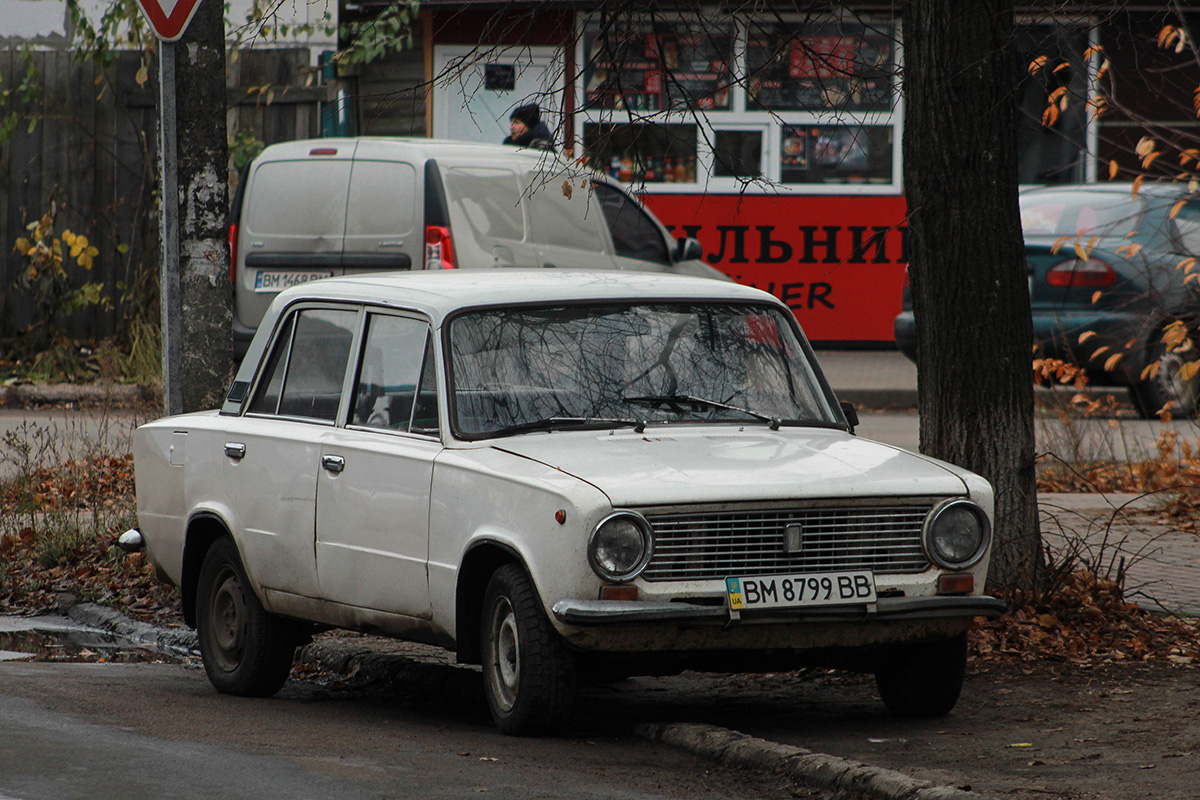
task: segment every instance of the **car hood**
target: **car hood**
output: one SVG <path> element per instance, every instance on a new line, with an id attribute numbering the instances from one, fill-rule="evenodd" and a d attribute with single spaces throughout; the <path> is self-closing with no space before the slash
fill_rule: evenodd
<path id="1" fill-rule="evenodd" d="M 600 432 L 561 432 L 519 436 L 494 444 L 497 449 L 537 461 L 598 487 L 617 506 L 656 505 L 703 502 L 772 500 L 804 497 L 843 498 L 892 496 L 963 495 L 968 492 L 960 471 L 948 464 L 837 430 L 813 428 L 784 428 L 774 431 L 763 429 L 648 430 L 640 434 L 628 431 Z"/>

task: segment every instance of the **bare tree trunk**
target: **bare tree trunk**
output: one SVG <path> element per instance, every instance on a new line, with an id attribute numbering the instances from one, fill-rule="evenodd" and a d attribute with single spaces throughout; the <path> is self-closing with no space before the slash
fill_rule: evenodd
<path id="1" fill-rule="evenodd" d="M 224 4 L 215 0 L 202 0 L 183 38 L 177 43 L 176 88 L 180 244 L 181 352 L 182 407 L 186 412 L 219 406 L 232 374 L 232 293 L 230 281 L 227 223 L 228 208 Z"/>
<path id="2" fill-rule="evenodd" d="M 1043 561 L 1036 503 L 1030 308 L 1018 203 L 1016 66 L 1013 59 L 1014 7 L 1012 0 L 978 0 L 967 8 L 954 0 L 908 0 L 903 5 L 905 123 L 903 149 L 910 238 L 910 273 L 918 347 L 918 377 L 921 451 L 974 470 L 991 481 L 996 491 L 996 543 L 988 579 L 990 585 L 1025 591 L 1035 589 Z"/>

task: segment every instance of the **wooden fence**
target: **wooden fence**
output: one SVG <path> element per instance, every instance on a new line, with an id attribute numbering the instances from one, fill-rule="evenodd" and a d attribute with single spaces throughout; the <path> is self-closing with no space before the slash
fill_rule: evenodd
<path id="1" fill-rule="evenodd" d="M 27 235 L 26 226 L 55 207 L 57 235 L 67 229 L 86 236 L 101 251 L 90 271 L 69 262 L 72 283 L 99 282 L 109 302 L 73 317 L 66 330 L 76 337 L 100 338 L 112 335 L 135 308 L 156 308 L 160 253 L 158 241 L 156 67 L 150 66 L 151 79 L 138 84 L 141 53 L 122 53 L 107 71 L 88 61 L 76 62 L 67 51 L 0 50 L 0 122 L 15 111 L 17 123 L 10 140 L 0 145 L 0 299 L 0 338 L 16 336 L 40 319 L 36 293 L 16 284 L 28 263 L 14 247 L 18 238 Z M 329 89 L 309 80 L 308 50 L 296 49 L 242 51 L 229 59 L 227 125 L 230 136 L 247 129 L 265 143 L 319 135 L 319 105 Z M 31 65 L 36 77 L 20 90 Z"/>

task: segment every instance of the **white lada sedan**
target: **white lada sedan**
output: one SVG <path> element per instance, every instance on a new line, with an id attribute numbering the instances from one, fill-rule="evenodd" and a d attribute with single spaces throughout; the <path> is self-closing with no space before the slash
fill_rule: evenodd
<path id="1" fill-rule="evenodd" d="M 838 406 L 790 309 L 764 292 L 719 281 L 646 274 L 508 270 L 356 276 L 318 281 L 280 293 L 261 325 L 221 410 L 165 418 L 138 428 L 135 443 L 139 528 L 124 536 L 126 548 L 144 546 L 162 576 L 181 587 L 186 621 L 197 628 L 206 671 L 218 691 L 268 696 L 284 685 L 298 645 L 320 629 L 341 627 L 445 646 L 463 663 L 480 663 L 494 722 L 507 734 L 551 732 L 568 713 L 576 680 L 597 674 L 662 674 L 683 669 L 777 670 L 816 662 L 873 671 L 885 705 L 904 715 L 944 715 L 957 701 L 965 669 L 967 627 L 973 617 L 1001 614 L 1003 602 L 983 594 L 991 536 L 992 490 L 984 479 L 954 466 L 854 436 L 854 409 Z"/>

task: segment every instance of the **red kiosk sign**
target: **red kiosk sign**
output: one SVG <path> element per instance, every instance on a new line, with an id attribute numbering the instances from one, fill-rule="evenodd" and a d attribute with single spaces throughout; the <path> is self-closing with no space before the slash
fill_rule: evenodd
<path id="1" fill-rule="evenodd" d="M 183 35 L 201 0 L 136 0 L 143 14 L 158 38 L 164 41 L 176 41 Z"/>

